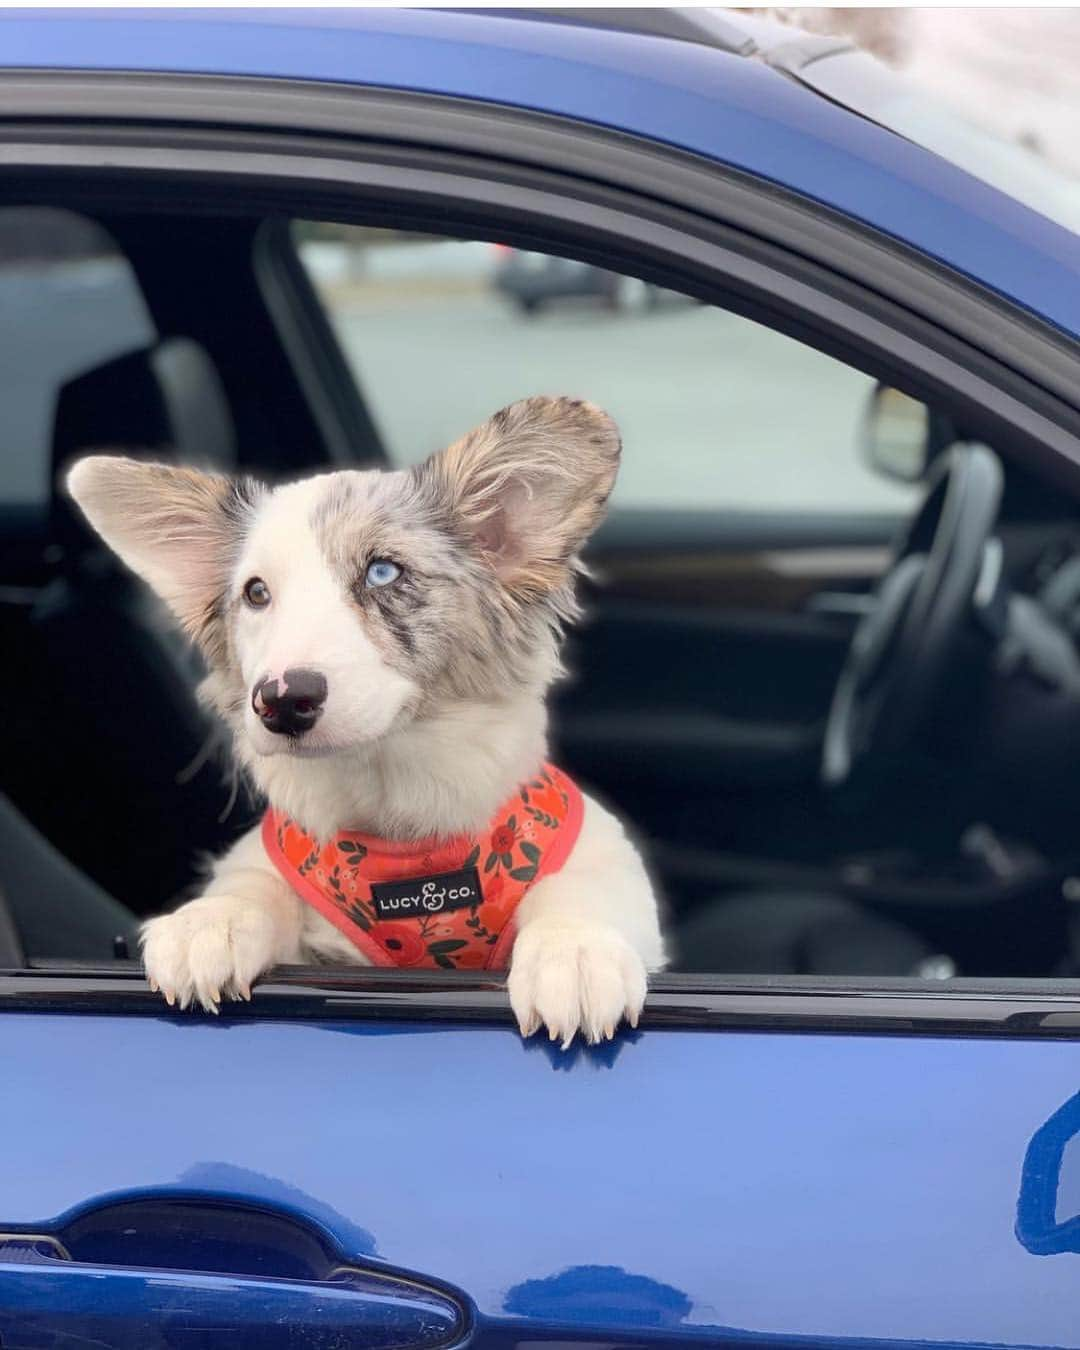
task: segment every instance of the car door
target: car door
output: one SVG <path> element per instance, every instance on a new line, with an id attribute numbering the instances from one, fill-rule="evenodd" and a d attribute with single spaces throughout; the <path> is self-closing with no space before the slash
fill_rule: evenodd
<path id="1" fill-rule="evenodd" d="M 519 1038 L 498 978 L 326 970 L 284 970 L 218 1019 L 168 1011 L 128 966 L 77 968 L 68 963 L 0 976 L 5 1176 L 0 1191 L 0 1340 L 5 1345 L 484 1345 L 809 1344 L 1076 1345 L 1080 1315 L 1074 1270 L 1076 1191 L 1072 1162 L 1080 1005 L 1069 986 L 659 977 L 640 1028 L 596 1049 Z M 223 211 L 251 193 L 286 216 L 305 209 L 372 220 L 388 207 L 430 227 L 433 217 L 595 255 L 649 279 L 749 306 L 779 328 L 799 327 L 918 394 L 944 393 L 1045 465 L 1076 451 L 1074 412 L 932 319 L 959 284 L 846 222 L 813 218 L 827 243 L 836 229 L 883 265 L 873 287 L 790 248 L 780 231 L 761 249 L 776 192 L 691 165 L 712 186 L 689 223 L 678 183 L 664 185 L 670 211 L 657 211 L 657 164 L 676 178 L 685 165 L 653 143 L 643 149 L 654 192 L 634 196 L 632 174 L 597 203 L 605 171 L 566 172 L 588 150 L 634 157 L 596 130 L 486 115 L 503 149 L 527 128 L 545 163 L 537 178 L 468 140 L 468 117 L 457 106 L 343 90 L 261 89 L 162 79 L 134 113 L 115 81 L 24 79 L 23 113 L 65 93 L 45 136 L 12 119 L 2 131 L 7 172 L 46 191 L 142 201 L 149 192 Z M 1016 330 L 1037 346 L 1041 335 L 991 296 L 960 288 L 996 339 Z M 882 296 L 884 257 L 913 295 L 929 295 L 918 316 Z M 396 114 L 397 156 L 361 140 Z M 753 238 L 736 230 L 740 192 L 762 208 Z M 307 331 L 305 378 L 319 389 L 319 344 Z M 339 139 L 320 143 L 330 106 Z"/>
<path id="2" fill-rule="evenodd" d="M 1075 1187 L 1067 1151 L 1075 1120 L 1075 1000 L 1034 995 L 731 991 L 710 996 L 668 980 L 655 994 L 643 1028 L 595 1051 L 522 1041 L 507 1021 L 501 992 L 449 981 L 394 989 L 372 978 L 318 982 L 298 973 L 257 991 L 252 1006 L 214 1020 L 166 1014 L 128 978 L 5 976 L 1 1025 L 6 1097 L 0 1316 L 5 1345 L 328 1345 L 749 1343 L 1076 1344 Z"/>

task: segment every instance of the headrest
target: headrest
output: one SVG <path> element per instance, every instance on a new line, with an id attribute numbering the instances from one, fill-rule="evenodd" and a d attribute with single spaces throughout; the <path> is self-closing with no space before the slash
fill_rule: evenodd
<path id="1" fill-rule="evenodd" d="M 173 337 L 108 362 L 63 385 L 59 393 L 53 433 L 53 479 L 78 454 L 94 450 L 115 450 L 150 458 L 190 462 L 228 470 L 236 464 L 235 432 L 227 399 L 215 365 L 203 347 L 189 338 Z"/>

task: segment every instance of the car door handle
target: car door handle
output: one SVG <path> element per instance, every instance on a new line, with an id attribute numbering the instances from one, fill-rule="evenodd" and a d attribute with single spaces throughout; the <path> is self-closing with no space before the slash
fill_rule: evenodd
<path id="1" fill-rule="evenodd" d="M 294 1279 L 88 1263 L 73 1260 L 56 1238 L 0 1234 L 0 1345 L 5 1350 L 85 1350 L 88 1345 L 119 1350 L 208 1350 L 218 1347 L 258 1346 L 262 1350 L 329 1350 L 346 1345 L 364 1350 L 431 1350 L 461 1337 L 464 1319 L 457 1303 L 440 1293 L 399 1279 L 342 1265 L 332 1269 L 321 1279 Z"/>

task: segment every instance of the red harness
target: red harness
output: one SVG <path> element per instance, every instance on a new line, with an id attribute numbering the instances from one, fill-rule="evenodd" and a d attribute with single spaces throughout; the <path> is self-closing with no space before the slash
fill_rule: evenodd
<path id="1" fill-rule="evenodd" d="M 323 844 L 282 813 L 267 809 L 261 833 L 267 854 L 296 893 L 345 934 L 373 965 L 388 966 L 501 969 L 507 967 L 515 935 L 514 914 L 531 884 L 561 869 L 579 835 L 583 814 L 583 798 L 572 780 L 553 766 L 545 765 L 534 779 L 522 784 L 483 832 L 449 840 L 399 844 L 345 830 Z"/>

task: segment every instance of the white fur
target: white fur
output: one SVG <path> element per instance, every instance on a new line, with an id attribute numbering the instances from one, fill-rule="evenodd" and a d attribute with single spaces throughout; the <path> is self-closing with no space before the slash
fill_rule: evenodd
<path id="1" fill-rule="evenodd" d="M 487 822 L 517 784 L 529 777 L 544 758 L 544 707 L 539 700 L 524 700 L 501 707 L 462 704 L 437 719 L 412 723 L 376 744 L 331 757 L 299 761 L 287 755 L 252 761 L 256 781 L 279 808 L 322 827 L 308 826 L 328 838 L 347 825 L 388 835 L 460 832 Z M 517 933 L 508 985 L 513 1011 L 524 1036 L 543 1027 L 566 1047 L 579 1031 L 592 1043 L 611 1036 L 622 1018 L 636 1025 L 646 994 L 646 974 L 665 962 L 656 903 L 642 861 L 616 817 L 588 796 L 578 842 L 560 871 L 538 882 L 524 897 L 516 915 Z M 204 895 L 173 913 L 150 920 L 143 928 L 144 961 L 151 985 L 182 1008 L 197 1003 L 215 1013 L 222 998 L 248 998 L 253 978 L 275 965 L 318 960 L 366 965 L 364 955 L 335 927 L 296 896 L 266 855 L 258 828 L 245 835 L 217 864 Z"/>
<path id="2" fill-rule="evenodd" d="M 197 632 L 209 596 L 219 592 L 228 614 L 228 650 L 207 679 L 207 696 L 231 718 L 239 760 L 271 803 L 323 840 L 346 828 L 395 839 L 445 837 L 483 828 L 521 782 L 535 775 L 546 756 L 545 691 L 557 667 L 554 635 L 550 630 L 502 697 L 442 693 L 436 700 L 411 678 L 383 629 L 365 620 L 319 534 L 319 503 L 343 492 L 355 513 L 402 487 L 403 475 L 349 472 L 282 486 L 255 499 L 235 557 L 222 542 L 228 516 L 215 514 L 229 487 L 226 480 L 100 457 L 75 466 L 70 489 L 106 540 L 166 598 L 190 631 Z M 566 1047 L 579 1032 L 591 1043 L 610 1037 L 623 1017 L 635 1025 L 645 999 L 647 974 L 665 960 L 655 900 L 640 858 L 616 818 L 587 798 L 582 831 L 563 868 L 532 887 L 519 907 L 508 994 L 523 1035 L 543 1027 Z M 354 944 L 292 891 L 264 852 L 260 832 L 254 829 L 217 862 L 203 896 L 143 925 L 143 954 L 148 980 L 170 1003 L 216 1011 L 223 998 L 249 998 L 252 981 L 276 964 L 323 960 L 365 964 Z M 499 438 L 516 417 L 532 416 L 546 426 L 561 415 L 579 420 L 590 435 L 577 459 L 548 454 L 555 464 L 607 463 L 567 507 L 553 489 L 545 508 L 565 531 L 572 516 L 579 535 L 599 511 L 614 474 L 617 446 L 596 435 L 604 417 L 586 405 L 534 399 L 446 453 L 444 478 L 468 474 L 506 450 Z M 302 739 L 272 734 L 251 705 L 254 686 L 299 667 L 324 674 L 329 691 L 322 715 Z M 565 545 L 551 521 L 529 527 L 549 540 L 546 559 L 511 552 L 528 588 L 558 584 L 554 558 Z M 453 541 L 428 529 L 426 560 L 432 574 L 454 566 Z M 243 605 L 244 583 L 261 577 L 273 599 L 262 609 Z M 531 473 L 546 462 L 532 443 L 519 456 Z M 567 467 L 555 487 L 565 495 L 573 488 Z M 529 501 L 544 507 L 543 493 L 530 489 Z M 494 567 L 489 585 L 503 585 Z"/>
<path id="3" fill-rule="evenodd" d="M 655 901 L 641 861 L 616 818 L 588 797 L 581 834 L 563 869 L 533 886 L 519 908 L 509 990 L 513 1010 L 524 1036 L 545 1025 L 551 1038 L 568 1046 L 579 1031 L 591 1043 L 610 1037 L 623 1017 L 635 1026 L 646 996 L 646 972 L 661 967 L 664 958 Z M 366 965 L 359 950 L 319 913 L 298 898 L 267 858 L 257 829 L 246 834 L 217 864 L 205 895 L 170 914 L 151 920 L 144 926 L 143 947 L 148 980 L 171 1004 L 200 1005 L 215 1013 L 222 998 L 249 998 L 252 980 L 274 965 L 319 959 Z"/>
<path id="4" fill-rule="evenodd" d="M 244 685 L 249 690 L 261 675 L 279 679 L 288 668 L 315 667 L 326 676 L 330 692 L 323 717 L 302 742 L 303 755 L 322 755 L 382 736 L 419 695 L 418 687 L 387 665 L 351 610 L 328 566 L 307 519 L 333 475 L 324 475 L 278 488 L 260 510 L 258 522 L 234 568 L 235 586 L 256 575 L 268 583 L 273 600 L 266 610 L 240 609 L 234 634 Z M 293 755 L 286 741 L 263 728 L 249 699 L 244 712 L 248 745 L 260 756 Z"/>

